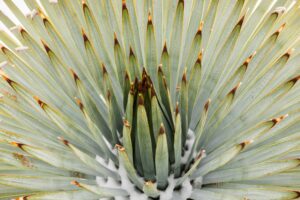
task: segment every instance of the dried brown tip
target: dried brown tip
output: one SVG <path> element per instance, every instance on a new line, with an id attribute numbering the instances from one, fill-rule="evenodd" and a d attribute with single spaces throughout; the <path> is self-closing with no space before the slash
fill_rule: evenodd
<path id="1" fill-rule="evenodd" d="M 31 196 L 22 196 L 24 197 L 19 197 L 13 200 L 29 200 L 29 197 Z"/>
<path id="2" fill-rule="evenodd" d="M 185 85 L 187 82 L 186 70 L 185 70 L 182 77 L 182 81 Z"/>
<path id="3" fill-rule="evenodd" d="M 254 142 L 254 140 L 249 140 L 245 141 L 241 143 L 240 142 L 241 147 L 241 151 L 242 150 L 248 145 Z"/>
<path id="4" fill-rule="evenodd" d="M 298 81 L 300 80 L 300 75 L 299 75 L 294 78 L 288 81 L 288 82 L 292 82 L 294 86 L 297 82 Z"/>
<path id="5" fill-rule="evenodd" d="M 84 43 L 88 42 L 89 41 L 87 36 L 84 30 L 85 29 L 80 30 L 82 31 L 82 34 Z"/>
<path id="6" fill-rule="evenodd" d="M 256 51 L 254 51 L 253 54 L 252 54 L 244 61 L 243 65 L 247 67 L 248 67 L 248 65 L 253 58 L 256 54 Z"/>
<path id="7" fill-rule="evenodd" d="M 107 71 L 105 66 L 103 62 L 102 65 L 102 71 L 103 75 L 107 74 Z"/>
<path id="8" fill-rule="evenodd" d="M 149 12 L 148 15 L 148 25 L 152 25 L 152 19 L 151 12 Z"/>
<path id="9" fill-rule="evenodd" d="M 3 53 L 5 54 L 5 51 L 7 51 L 7 48 L 4 46 L 0 44 L 0 48 Z"/>
<path id="10" fill-rule="evenodd" d="M 16 83 L 3 73 L 1 71 L 1 75 L 4 81 L 6 81 L 12 88 L 14 83 Z"/>
<path id="11" fill-rule="evenodd" d="M 271 120 L 273 122 L 273 126 L 271 127 L 273 127 L 279 123 L 284 119 L 289 116 L 287 115 L 289 114 L 286 114 L 277 118 L 275 118 Z"/>
<path id="12" fill-rule="evenodd" d="M 82 102 L 79 98 L 75 97 L 76 104 L 78 105 L 81 111 L 83 111 L 84 107 L 83 103 Z"/>
<path id="13" fill-rule="evenodd" d="M 284 28 L 285 28 L 286 24 L 287 23 L 283 23 L 279 28 L 279 29 L 276 30 L 274 34 L 278 36 L 280 33 L 280 31 L 281 33 Z"/>
<path id="14" fill-rule="evenodd" d="M 203 21 L 201 21 L 197 31 L 196 36 L 199 35 L 203 34 L 202 33 L 203 25 Z"/>
<path id="15" fill-rule="evenodd" d="M 198 55 L 196 62 L 196 64 L 197 64 L 201 65 L 203 54 L 203 48 Z"/>
<path id="16" fill-rule="evenodd" d="M 241 86 L 242 82 L 240 82 L 228 93 L 231 94 L 234 96 L 238 88 Z"/>
<path id="17" fill-rule="evenodd" d="M 297 194 L 296 195 L 294 198 L 294 199 L 298 199 L 300 196 L 300 191 L 292 191 Z"/>
<path id="18" fill-rule="evenodd" d="M 25 36 L 23 35 L 27 33 L 25 29 L 24 28 L 20 26 L 18 29 L 18 31 L 22 34 L 20 35 Z"/>
<path id="19" fill-rule="evenodd" d="M 293 47 L 292 49 L 290 49 L 281 57 L 286 57 L 286 59 L 288 59 L 292 56 L 291 55 L 294 51 Z"/>
<path id="20" fill-rule="evenodd" d="M 127 9 L 126 2 L 126 0 L 122 0 L 122 10 L 123 10 Z"/>
<path id="21" fill-rule="evenodd" d="M 206 111 L 207 113 L 210 103 L 211 103 L 211 99 L 208 99 L 204 106 L 205 113 Z"/>
<path id="22" fill-rule="evenodd" d="M 175 112 L 175 116 L 177 116 L 179 113 L 179 102 L 176 102 Z"/>
<path id="23" fill-rule="evenodd" d="M 160 126 L 159 133 L 160 135 L 165 134 L 165 129 L 163 124 L 162 122 Z"/>
<path id="24" fill-rule="evenodd" d="M 119 44 L 116 33 L 114 31 L 114 43 L 115 47 L 117 45 L 119 45 Z"/>
<path id="25" fill-rule="evenodd" d="M 245 16 L 244 14 L 238 22 L 236 26 L 242 26 L 243 23 L 245 18 Z"/>
<path id="26" fill-rule="evenodd" d="M 168 52 L 167 47 L 166 40 L 164 43 L 163 49 L 163 53 L 167 53 Z"/>
<path id="27" fill-rule="evenodd" d="M 87 5 L 86 0 L 82 0 L 82 3 L 83 9 L 87 8 Z"/>
<path id="28" fill-rule="evenodd" d="M 107 90 L 107 100 L 110 101 L 111 99 L 111 94 L 110 90 Z"/>
<path id="29" fill-rule="evenodd" d="M 44 109 L 44 108 L 46 105 L 47 104 L 43 102 L 38 96 L 35 96 L 33 97 L 42 109 Z"/>
<path id="30" fill-rule="evenodd" d="M 184 7 L 184 0 L 179 0 L 178 5 L 183 4 Z"/>
<path id="31" fill-rule="evenodd" d="M 161 64 L 159 64 L 158 67 L 158 73 L 159 73 L 163 74 L 163 70 L 162 69 L 163 65 Z"/>
<path id="32" fill-rule="evenodd" d="M 116 144 L 115 147 L 116 148 L 120 151 L 123 152 L 125 151 L 125 149 L 122 145 L 118 144 Z"/>
<path id="33" fill-rule="evenodd" d="M 131 127 L 129 121 L 125 119 L 123 119 L 123 125 L 128 128 L 130 128 Z"/>
<path id="34" fill-rule="evenodd" d="M 45 15 L 40 8 L 39 10 L 38 8 L 38 13 L 37 14 L 42 18 L 44 25 L 47 21 L 48 23 L 48 20 Z"/>
<path id="35" fill-rule="evenodd" d="M 129 56 L 135 56 L 134 53 L 133 49 L 130 45 L 130 51 Z"/>
<path id="36" fill-rule="evenodd" d="M 74 181 L 71 182 L 71 184 L 77 186 L 77 187 L 81 187 L 81 186 L 79 182 L 74 180 Z"/>
<path id="37" fill-rule="evenodd" d="M 127 81 L 129 80 L 129 74 L 126 69 L 125 74 L 124 78 L 126 82 Z"/>
<path id="38" fill-rule="evenodd" d="M 43 44 L 44 48 L 48 54 L 51 50 L 44 40 L 41 40 L 42 44 Z"/>
<path id="39" fill-rule="evenodd" d="M 76 83 L 79 79 L 78 75 L 74 72 L 74 70 L 70 68 L 69 70 L 71 74 L 71 75 L 73 78 L 75 82 Z"/>
<path id="40" fill-rule="evenodd" d="M 140 94 L 142 93 L 138 94 L 138 105 L 144 105 L 144 99 L 142 94 Z"/>
<path id="41" fill-rule="evenodd" d="M 16 142 L 10 142 L 11 145 L 19 148 L 23 150 L 23 148 L 24 144 Z"/>
<path id="42" fill-rule="evenodd" d="M 66 140 L 62 137 L 56 137 L 62 142 L 63 142 L 64 145 L 69 146 L 69 141 Z"/>

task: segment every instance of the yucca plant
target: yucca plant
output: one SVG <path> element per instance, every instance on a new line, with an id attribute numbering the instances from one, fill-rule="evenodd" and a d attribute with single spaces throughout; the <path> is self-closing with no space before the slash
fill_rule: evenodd
<path id="1" fill-rule="evenodd" d="M 0 18 L 7 29 L 1 32 L 1 67 L 0 134 L 0 199 L 34 200 L 146 199 L 201 199 L 206 200 L 265 199 L 296 199 L 300 197 L 300 51 L 300 2 L 289 0 L 104 0 L 24 0 L 31 12 L 25 16 L 11 0 L 4 0 L 21 24 L 16 24 L 2 12 Z"/>

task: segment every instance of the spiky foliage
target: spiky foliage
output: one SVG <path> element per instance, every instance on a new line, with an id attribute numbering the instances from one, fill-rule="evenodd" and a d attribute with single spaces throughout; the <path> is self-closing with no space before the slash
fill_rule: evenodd
<path id="1" fill-rule="evenodd" d="M 0 199 L 32 199 L 52 200 L 57 199 L 72 200 L 108 198 L 123 199 L 145 199 L 149 198 L 172 199 L 297 199 L 300 195 L 300 89 L 299 46 L 300 20 L 299 1 L 283 0 L 162 0 L 57 0 L 24 0 L 32 12 L 25 16 L 11 0 L 5 0 L 7 5 L 21 23 L 17 26 L 7 17 L 1 13 L 1 20 L 10 30 L 10 34 L 1 30 L 2 45 L 0 57 L 1 64 L 0 145 Z"/>

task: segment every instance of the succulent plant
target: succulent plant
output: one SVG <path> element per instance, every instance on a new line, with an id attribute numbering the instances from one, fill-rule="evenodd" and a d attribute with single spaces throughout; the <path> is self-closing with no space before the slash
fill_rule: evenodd
<path id="1" fill-rule="evenodd" d="M 0 199 L 35 200 L 146 199 L 201 199 L 205 200 L 266 199 L 295 199 L 300 197 L 300 53 L 300 2 L 289 0 L 116 0 L 24 0 L 31 12 L 25 16 L 12 0 L 4 0 L 18 20 L 18 25 L 2 13 L 0 19 L 7 29 L 0 32 L 1 47 L 0 118 Z"/>

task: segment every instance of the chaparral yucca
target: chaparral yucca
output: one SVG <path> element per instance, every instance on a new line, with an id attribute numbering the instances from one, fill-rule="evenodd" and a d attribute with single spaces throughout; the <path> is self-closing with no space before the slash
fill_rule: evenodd
<path id="1" fill-rule="evenodd" d="M 31 12 L 25 16 L 11 0 L 4 0 L 20 23 L 16 24 L 2 12 L 0 18 L 7 29 L 1 32 L 1 45 L 0 154 L 0 199 L 40 200 L 145 199 L 201 199 L 206 200 L 265 199 L 295 199 L 300 197 L 300 47 L 300 2 L 289 0 L 104 0 L 24 0 Z"/>

